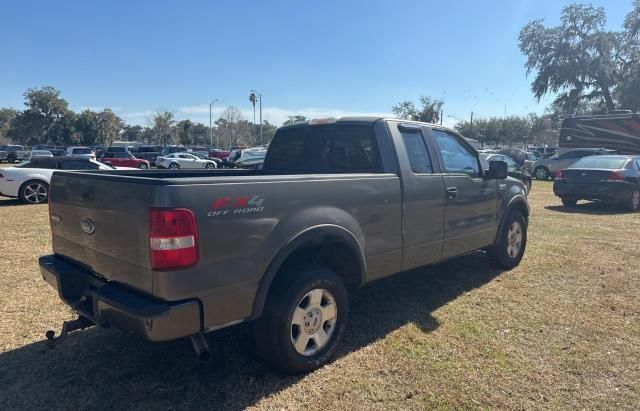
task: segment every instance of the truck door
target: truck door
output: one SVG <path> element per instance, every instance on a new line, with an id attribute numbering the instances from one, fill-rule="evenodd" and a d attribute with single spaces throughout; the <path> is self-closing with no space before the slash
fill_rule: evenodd
<path id="1" fill-rule="evenodd" d="M 429 130 L 418 124 L 389 122 L 395 142 L 398 159 L 402 172 L 403 198 L 403 260 L 402 269 L 406 270 L 439 261 L 442 256 L 442 246 L 444 238 L 444 213 L 445 199 L 443 175 L 438 173 L 437 167 L 434 167 L 434 153 L 431 153 L 427 146 L 424 133 Z"/>
<path id="2" fill-rule="evenodd" d="M 498 188 L 496 180 L 484 180 L 477 152 L 464 142 L 463 138 L 448 131 L 432 128 L 431 134 L 435 143 L 444 175 L 444 180 L 446 197 L 445 218 L 445 237 L 443 251 L 443 258 L 451 257 L 488 246 L 494 242 L 498 224 L 497 217 Z"/>

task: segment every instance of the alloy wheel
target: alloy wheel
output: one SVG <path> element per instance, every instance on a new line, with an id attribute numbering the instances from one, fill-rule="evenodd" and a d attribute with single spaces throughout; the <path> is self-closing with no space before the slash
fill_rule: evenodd
<path id="1" fill-rule="evenodd" d="M 516 258 L 520 252 L 522 245 L 523 235 L 522 228 L 519 222 L 514 221 L 510 227 L 507 236 L 507 255 L 511 258 Z"/>
<path id="2" fill-rule="evenodd" d="M 34 182 L 30 184 L 25 187 L 23 193 L 24 199 L 28 202 L 32 204 L 38 204 L 46 201 L 48 195 L 47 188 L 41 183 Z"/>
<path id="3" fill-rule="evenodd" d="M 292 318 L 290 326 L 291 341 L 297 353 L 306 356 L 310 356 L 314 355 L 324 348 L 331 339 L 334 332 L 337 318 L 337 307 L 334 296 L 326 289 L 313 289 L 303 296 L 296 306 Z"/>

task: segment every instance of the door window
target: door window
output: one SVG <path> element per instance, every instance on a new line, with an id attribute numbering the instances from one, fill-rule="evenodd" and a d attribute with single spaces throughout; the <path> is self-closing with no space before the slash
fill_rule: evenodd
<path id="1" fill-rule="evenodd" d="M 472 177 L 481 177 L 478 159 L 457 137 L 447 132 L 441 130 L 433 129 L 432 134 L 441 153 L 444 163 L 444 167 L 447 173 L 462 173 L 467 174 Z"/>
<path id="2" fill-rule="evenodd" d="M 417 174 L 428 174 L 433 173 L 433 168 L 427 148 L 421 133 L 417 130 L 414 132 L 402 131 L 402 136 L 409 160 L 412 171 Z"/>

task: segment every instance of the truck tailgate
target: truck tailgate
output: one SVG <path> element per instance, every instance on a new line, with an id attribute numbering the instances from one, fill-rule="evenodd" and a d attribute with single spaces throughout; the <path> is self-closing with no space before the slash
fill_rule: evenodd
<path id="1" fill-rule="evenodd" d="M 127 181 L 111 181 L 89 173 L 63 173 L 55 172 L 51 181 L 50 200 L 51 226 L 53 237 L 53 249 L 54 253 L 77 262 L 108 280 L 116 281 L 150 294 L 152 293 L 152 272 L 150 267 L 148 229 L 149 207 L 154 186 L 136 183 L 134 178 Z"/>

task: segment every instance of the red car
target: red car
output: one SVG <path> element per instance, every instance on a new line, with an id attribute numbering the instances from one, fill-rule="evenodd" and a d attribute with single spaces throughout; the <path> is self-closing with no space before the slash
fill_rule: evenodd
<path id="1" fill-rule="evenodd" d="M 130 167 L 144 169 L 150 169 L 150 164 L 148 160 L 141 159 L 134 157 L 131 153 L 127 152 L 105 152 L 98 160 L 106 164 L 110 164 L 117 167 Z"/>
<path id="2" fill-rule="evenodd" d="M 209 158 L 215 158 L 222 159 L 226 158 L 230 155 L 230 151 L 223 150 L 219 149 L 213 149 L 209 150 Z"/>

